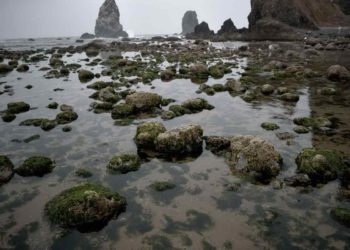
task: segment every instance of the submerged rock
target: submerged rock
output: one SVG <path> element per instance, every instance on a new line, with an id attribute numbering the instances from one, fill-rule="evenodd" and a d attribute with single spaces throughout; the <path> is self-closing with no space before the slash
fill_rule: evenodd
<path id="1" fill-rule="evenodd" d="M 123 155 L 114 156 L 109 162 L 107 166 L 107 169 L 112 170 L 110 171 L 117 172 L 123 174 L 125 174 L 132 171 L 136 171 L 140 168 L 141 164 L 141 160 L 138 155 L 126 154 L 121 154 Z"/>
<path id="2" fill-rule="evenodd" d="M 333 208 L 330 213 L 331 217 L 336 221 L 341 224 L 347 227 L 350 227 L 350 210 L 346 208 Z"/>
<path id="3" fill-rule="evenodd" d="M 280 128 L 277 124 L 273 123 L 262 123 L 261 126 L 263 129 L 270 131 L 276 130 Z"/>
<path id="4" fill-rule="evenodd" d="M 14 170 L 19 175 L 24 177 L 33 176 L 41 177 L 45 175 L 46 174 L 53 172 L 52 171 L 55 167 L 55 162 L 50 159 L 51 158 L 40 156 L 34 156 L 25 160 L 23 164 Z"/>
<path id="5" fill-rule="evenodd" d="M 300 186 L 305 187 L 311 185 L 311 181 L 307 174 L 298 174 L 297 175 L 290 177 L 284 179 L 286 185 L 294 187 L 298 187 Z"/>
<path id="6" fill-rule="evenodd" d="M 165 181 L 157 181 L 153 183 L 149 186 L 153 189 L 159 192 L 162 192 L 173 189 L 177 186 L 175 184 Z"/>
<path id="7" fill-rule="evenodd" d="M 86 183 L 74 187 L 64 191 L 55 197 L 45 205 L 45 212 L 51 222 L 65 228 L 76 228 L 80 231 L 92 231 L 103 227 L 112 219 L 117 218 L 117 216 L 126 210 L 126 206 L 127 204 L 125 198 L 105 187 L 96 184 Z"/>
<path id="8" fill-rule="evenodd" d="M 197 16 L 197 13 L 194 11 L 187 11 L 184 15 L 183 19 L 182 20 L 182 34 L 185 35 L 189 34 L 194 32 L 195 27 L 199 24 Z"/>
<path id="9" fill-rule="evenodd" d="M 313 184 L 324 183 L 331 181 L 336 179 L 339 171 L 342 171 L 345 167 L 342 154 L 340 152 L 334 151 L 320 150 L 313 148 L 308 148 L 302 150 L 299 154 L 296 159 L 297 169 L 298 173 L 307 174 L 311 180 Z"/>
<path id="10" fill-rule="evenodd" d="M 14 174 L 14 166 L 13 164 L 7 156 L 1 155 L 0 156 L 0 186 L 3 184 L 8 183 L 6 182 L 10 181 Z"/>
<path id="11" fill-rule="evenodd" d="M 128 37 L 128 35 L 124 30 L 123 32 L 123 27 L 120 23 L 120 15 L 118 7 L 115 2 L 114 0 L 105 0 L 99 11 L 98 19 L 96 20 L 95 33 L 97 37 L 115 38 L 122 37 Z"/>
<path id="12" fill-rule="evenodd" d="M 203 142 L 202 135 L 203 137 L 203 132 L 202 128 L 198 125 L 186 125 L 188 126 L 183 126 L 179 128 L 167 131 L 158 135 L 155 141 L 155 147 L 157 152 L 170 156 L 175 155 L 194 154 L 202 152 L 202 146 Z"/>

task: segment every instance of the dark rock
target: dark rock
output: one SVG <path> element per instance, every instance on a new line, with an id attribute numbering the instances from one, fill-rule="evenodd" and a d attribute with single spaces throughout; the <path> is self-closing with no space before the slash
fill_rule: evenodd
<path id="1" fill-rule="evenodd" d="M 188 35 L 189 38 L 193 38 L 208 39 L 212 38 L 214 35 L 214 31 L 213 31 L 209 29 L 209 25 L 205 22 L 202 22 L 194 28 L 194 32 Z"/>
<path id="2" fill-rule="evenodd" d="M 25 64 L 22 64 L 18 66 L 16 70 L 19 72 L 25 72 L 29 70 L 29 66 Z"/>
<path id="3" fill-rule="evenodd" d="M 0 74 L 5 74 L 10 72 L 14 69 L 12 67 L 7 64 L 0 64 Z"/>
<path id="4" fill-rule="evenodd" d="M 332 80 L 333 81 L 349 80 L 350 78 L 350 73 L 344 66 L 338 65 L 334 65 L 330 67 L 329 67 L 327 71 L 327 75 L 328 79 Z"/>
<path id="5" fill-rule="evenodd" d="M 231 35 L 237 33 L 238 31 L 232 20 L 233 19 L 229 19 L 225 21 L 224 21 L 223 25 L 222 25 L 220 30 L 218 31 L 217 35 L 221 36 L 226 35 Z"/>
<path id="6" fill-rule="evenodd" d="M 347 227 L 350 227 L 350 210 L 346 208 L 333 208 L 330 213 L 331 217 L 336 221 L 341 224 Z"/>
<path id="7" fill-rule="evenodd" d="M 79 80 L 83 83 L 85 83 L 91 81 L 95 76 L 91 71 L 85 70 L 80 70 L 79 73 L 78 78 L 79 76 Z"/>
<path id="8" fill-rule="evenodd" d="M 56 122 L 59 124 L 67 124 L 78 119 L 78 114 L 72 111 L 65 111 L 58 114 L 57 114 L 56 118 Z"/>
<path id="9" fill-rule="evenodd" d="M 3 155 L 0 155 L 0 186 L 10 181 L 14 174 L 14 167 L 12 163 L 8 157 Z"/>
<path id="10" fill-rule="evenodd" d="M 81 39 L 94 39 L 95 37 L 95 35 L 88 33 L 83 33 L 80 38 Z"/>
<path id="11" fill-rule="evenodd" d="M 298 174 L 297 175 L 290 177 L 284 179 L 286 185 L 294 187 L 298 187 L 300 186 L 305 187 L 311 185 L 311 181 L 307 174 Z"/>
<path id="12" fill-rule="evenodd" d="M 153 108 L 156 108 L 161 106 L 162 101 L 162 97 L 157 94 L 153 93 L 143 92 L 138 92 L 127 96 L 125 100 L 126 104 L 133 106 L 139 111 L 149 111 Z"/>
<path id="13" fill-rule="evenodd" d="M 12 102 L 7 104 L 7 112 L 13 114 L 17 114 L 26 112 L 30 110 L 30 105 L 24 102 Z"/>

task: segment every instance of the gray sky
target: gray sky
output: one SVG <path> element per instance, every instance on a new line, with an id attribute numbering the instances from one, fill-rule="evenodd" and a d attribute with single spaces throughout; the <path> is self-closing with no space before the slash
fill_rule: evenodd
<path id="1" fill-rule="evenodd" d="M 13 38 L 44 37 L 71 36 L 78 36 L 85 32 L 93 32 L 99 8 L 102 4 L 104 0 L 0 0 L 0 39 Z M 237 27 L 242 27 L 248 25 L 247 17 L 250 11 L 250 0 L 116 0 L 121 13 L 121 21 L 125 30 L 134 32 L 134 34 L 169 34 L 176 33 L 181 31 L 181 19 L 186 10 L 196 10 L 198 15 L 199 21 L 207 21 L 211 29 L 218 30 L 225 19 L 232 18 Z"/>

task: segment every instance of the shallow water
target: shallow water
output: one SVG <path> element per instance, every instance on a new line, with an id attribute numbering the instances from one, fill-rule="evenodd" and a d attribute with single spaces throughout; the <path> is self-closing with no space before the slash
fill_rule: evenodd
<path id="1" fill-rule="evenodd" d="M 337 200 L 338 180 L 319 188 L 315 188 L 306 193 L 296 188 L 286 187 L 276 191 L 272 185 L 262 186 L 252 184 L 248 181 L 232 175 L 225 161 L 206 150 L 197 158 L 181 162 L 169 162 L 159 159 L 153 159 L 143 164 L 139 171 L 121 175 L 112 175 L 106 171 L 106 165 L 113 155 L 124 152 L 137 152 L 133 141 L 137 123 L 126 126 L 115 126 L 110 114 L 95 114 L 87 110 L 92 100 L 88 97 L 95 91 L 86 88 L 86 84 L 80 83 L 76 74 L 71 73 L 68 79 L 45 79 L 39 68 L 47 65 L 47 61 L 30 65 L 29 73 L 18 73 L 14 71 L 0 79 L 0 90 L 5 85 L 13 86 L 13 95 L 4 94 L 0 96 L 0 110 L 4 110 L 9 101 L 24 101 L 36 108 L 18 116 L 11 124 L 0 121 L 0 153 L 8 156 L 16 166 L 33 154 L 47 155 L 56 161 L 57 166 L 52 173 L 42 178 L 31 177 L 25 178 L 16 175 L 9 183 L 0 187 L 0 248 L 31 249 L 150 249 L 150 243 L 158 243 L 158 249 L 199 249 L 211 246 L 221 249 L 230 245 L 235 249 L 342 249 L 350 246 L 350 231 L 332 220 L 329 215 L 330 208 L 338 205 L 349 207 L 348 203 Z M 168 129 L 191 123 L 198 123 L 203 127 L 205 135 L 257 135 L 270 141 L 282 155 L 285 163 L 278 179 L 295 174 L 296 167 L 294 160 L 302 148 L 314 146 L 318 135 L 298 135 L 288 143 L 277 138 L 276 132 L 293 132 L 293 117 L 310 116 L 321 107 L 314 104 L 317 99 L 314 85 L 307 83 L 293 85 L 302 96 L 296 105 L 268 98 L 256 103 L 246 103 L 238 96 L 232 96 L 227 92 L 209 96 L 195 93 L 199 86 L 189 80 L 180 79 L 167 82 L 155 80 L 151 86 L 140 83 L 132 87 L 138 90 L 155 92 L 166 98 L 173 98 L 179 103 L 193 97 L 203 97 L 216 108 L 212 110 L 185 116 L 169 121 L 162 121 Z M 73 174 L 78 167 L 92 171 L 93 175 L 89 180 L 106 186 L 126 197 L 128 204 L 127 210 L 100 231 L 86 234 L 75 231 L 63 231 L 49 223 L 43 212 L 45 203 L 61 191 L 84 181 Z M 54 118 L 58 111 L 45 108 L 51 101 L 72 105 L 80 118 L 71 124 L 73 131 L 63 134 L 60 125 L 48 133 L 39 128 L 17 126 L 20 122 L 29 118 Z M 237 58 L 238 66 L 221 80 L 210 79 L 207 84 L 225 83 L 228 78 L 239 79 L 247 62 L 247 58 Z M 176 184 L 176 188 L 163 193 L 157 193 L 148 186 L 158 180 L 168 180 Z M 270 121 L 277 123 L 281 128 L 273 133 L 262 129 L 259 124 Z M 87 56 L 76 53 L 73 57 L 63 57 L 65 62 L 77 62 Z M 13 141 L 24 139 L 39 133 L 40 139 L 28 143 Z M 238 184 L 237 191 L 225 191 L 225 184 Z M 342 103 L 336 103 L 342 115 L 350 108 Z M 215 45 L 236 48 L 240 43 L 219 44 Z M 101 71 L 102 66 L 86 67 L 96 73 Z M 345 153 L 349 151 L 349 144 L 345 142 L 343 146 Z M 133 56 L 137 54 L 123 52 L 123 56 Z M 345 91 L 341 93 L 348 99 L 350 94 Z M 326 143 L 331 138 L 322 138 L 321 142 Z M 29 90 L 24 87 L 29 84 L 34 86 Z M 56 87 L 65 90 L 53 92 Z M 333 104 L 328 104 L 329 109 L 334 110 Z M 107 76 L 99 80 L 110 80 Z"/>

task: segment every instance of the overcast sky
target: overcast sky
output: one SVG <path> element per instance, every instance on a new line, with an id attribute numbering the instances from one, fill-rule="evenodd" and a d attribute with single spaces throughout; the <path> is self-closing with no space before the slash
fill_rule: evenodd
<path id="1" fill-rule="evenodd" d="M 89 32 L 93 33 L 98 11 L 104 0 L 0 0 L 0 39 L 13 38 L 46 37 L 69 36 L 78 36 L 85 32 Z M 225 19 L 232 18 L 237 27 L 242 27 L 248 25 L 247 17 L 250 11 L 250 0 L 116 0 L 118 6 L 121 13 L 121 21 L 126 31 L 131 31 L 135 34 L 169 34 L 181 32 L 181 19 L 186 10 L 196 10 L 198 15 L 199 21 L 207 21 L 211 29 L 218 30 Z"/>

